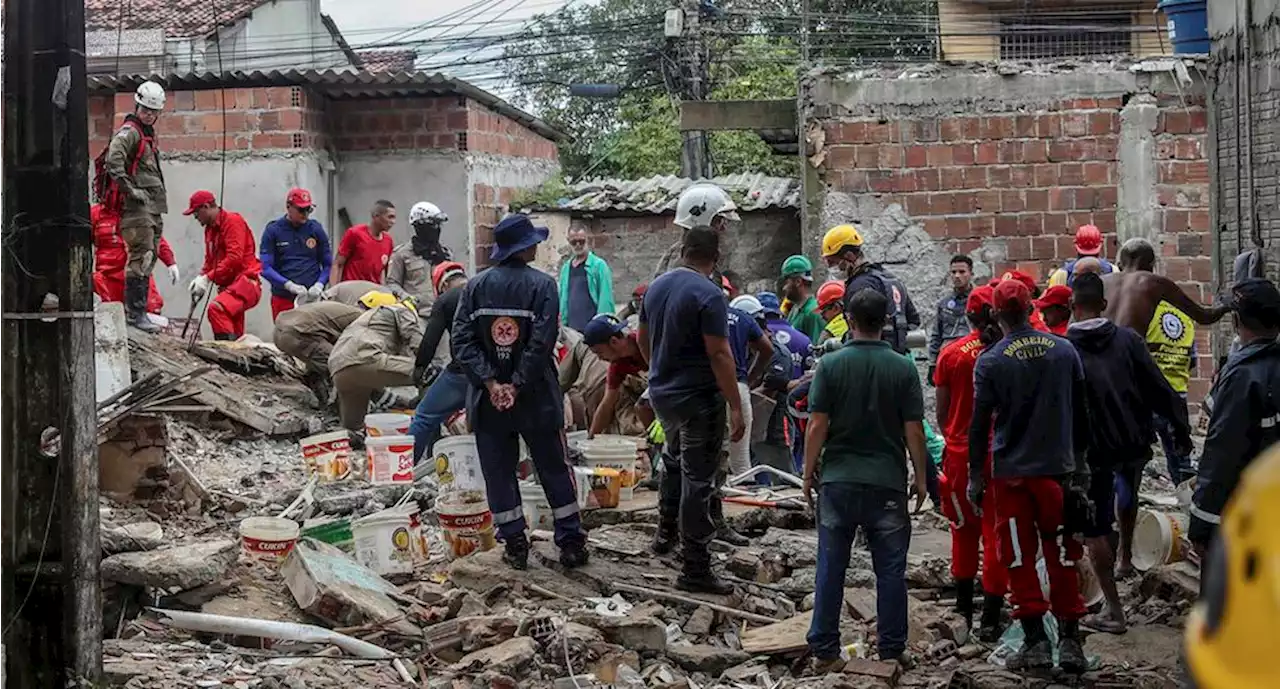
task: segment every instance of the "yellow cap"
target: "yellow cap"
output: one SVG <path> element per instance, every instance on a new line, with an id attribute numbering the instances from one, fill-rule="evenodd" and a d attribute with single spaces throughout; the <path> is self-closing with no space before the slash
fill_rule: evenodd
<path id="1" fill-rule="evenodd" d="M 856 226 L 849 224 L 834 226 L 825 233 L 822 244 L 822 253 L 824 258 L 835 256 L 846 247 L 862 247 L 863 239 Z"/>
<path id="2" fill-rule="evenodd" d="M 366 309 L 373 309 L 382 306 L 389 306 L 398 303 L 396 298 L 392 293 L 375 290 L 371 290 L 360 297 L 359 302 L 364 305 Z"/>

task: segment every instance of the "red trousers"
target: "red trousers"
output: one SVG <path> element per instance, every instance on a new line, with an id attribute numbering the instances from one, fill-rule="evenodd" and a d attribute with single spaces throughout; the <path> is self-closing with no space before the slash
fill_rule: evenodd
<path id="1" fill-rule="evenodd" d="M 208 308 L 208 321 L 214 335 L 232 335 L 237 338 L 243 336 L 245 331 L 245 313 L 259 303 L 261 296 L 261 285 L 257 277 L 242 275 L 226 288 L 221 289 Z"/>
<path id="2" fill-rule="evenodd" d="M 982 590 L 986 594 L 1003 596 L 1008 590 L 1008 571 L 998 556 L 999 548 L 996 533 L 996 512 L 991 490 L 983 497 L 982 516 L 977 515 L 967 496 L 968 480 L 968 451 L 947 448 L 944 453 L 939 485 L 942 513 L 951 522 L 952 548 L 951 575 L 957 579 L 974 579 L 979 571 L 979 553 L 981 549 Z"/>
<path id="3" fill-rule="evenodd" d="M 1042 615 L 1052 609 L 1055 616 L 1064 621 L 1079 620 L 1086 611 L 1079 584 L 1075 563 L 1083 557 L 1082 541 L 1063 533 L 1064 492 L 1058 479 L 1045 477 L 1011 479 L 993 479 L 989 491 L 994 502 L 1001 556 L 1009 571 L 1014 617 L 1018 619 Z M 1036 568 L 1038 548 L 1042 551 L 1049 579 L 1051 604 L 1045 602 Z"/>
<path id="4" fill-rule="evenodd" d="M 123 302 L 125 284 L 123 267 L 119 271 L 109 274 L 99 271 L 93 272 L 93 289 L 104 302 Z M 147 304 L 147 312 L 160 315 L 164 302 L 156 287 L 155 281 L 153 277 L 149 279 L 149 288 Z"/>
<path id="5" fill-rule="evenodd" d="M 271 304 L 273 323 L 280 313 L 291 310 L 295 307 L 295 299 L 291 297 L 281 297 L 273 294 L 271 298 Z"/>

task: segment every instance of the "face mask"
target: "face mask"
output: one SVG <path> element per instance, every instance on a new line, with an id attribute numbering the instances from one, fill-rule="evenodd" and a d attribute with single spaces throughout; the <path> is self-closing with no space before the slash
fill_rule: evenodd
<path id="1" fill-rule="evenodd" d="M 441 228 L 439 224 L 433 223 L 420 223 L 414 225 L 415 236 L 420 240 L 433 244 L 438 242 L 441 232 Z"/>
<path id="2" fill-rule="evenodd" d="M 841 263 L 834 267 L 830 267 L 828 270 L 828 276 L 830 280 L 834 280 L 844 282 L 847 280 L 847 272 L 845 268 L 845 264 Z"/>

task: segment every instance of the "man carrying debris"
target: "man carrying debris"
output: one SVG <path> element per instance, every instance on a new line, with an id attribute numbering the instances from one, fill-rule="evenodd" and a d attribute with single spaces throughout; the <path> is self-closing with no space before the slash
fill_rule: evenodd
<path id="1" fill-rule="evenodd" d="M 1132 547 L 1142 473 L 1151 456 L 1152 413 L 1172 419 L 1178 452 L 1190 454 L 1191 442 L 1186 405 L 1168 384 L 1147 350 L 1144 338 L 1129 328 L 1119 328 L 1101 315 L 1106 308 L 1102 278 L 1097 274 L 1074 275 L 1073 310 L 1075 320 L 1067 332 L 1080 357 L 1084 369 L 1086 398 L 1091 415 L 1087 460 L 1091 474 L 1089 494 L 1095 508 L 1094 518 L 1084 531 L 1094 569 L 1106 599 L 1106 608 L 1098 615 L 1086 618 L 1084 626 L 1107 633 L 1124 633 L 1127 624 L 1116 586 L 1115 555 L 1111 545 L 1113 519 L 1118 501 L 1120 571 L 1132 570 Z"/>
<path id="2" fill-rule="evenodd" d="M 974 372 L 974 412 L 969 434 L 969 500 L 974 505 L 982 505 L 986 489 L 986 458 L 991 447 L 991 481 L 1001 559 L 1009 569 L 1014 616 L 1021 622 L 1026 646 L 1008 662 L 1013 670 L 1047 670 L 1053 667 L 1053 649 L 1042 618 L 1049 608 L 1041 592 L 1035 553 L 1042 549 L 1050 583 L 1051 607 L 1058 621 L 1060 666 L 1069 673 L 1082 673 L 1087 669 L 1079 632 L 1079 619 L 1086 613 L 1074 564 L 1084 555 L 1074 527 L 1089 520 L 1088 467 L 1083 458 L 1089 435 L 1083 368 L 1070 341 L 1031 329 L 1032 294 L 1020 280 L 1004 279 L 994 287 L 993 304 L 1004 338 L 980 355 Z"/>
<path id="3" fill-rule="evenodd" d="M 923 393 L 914 363 L 894 352 L 881 338 L 889 307 L 885 296 L 868 287 L 847 301 L 853 328 L 848 345 L 819 359 L 809 393 L 809 420 L 805 448 L 803 496 L 812 507 L 814 486 L 819 486 L 818 524 L 819 542 L 813 618 L 807 639 L 820 674 L 842 665 L 839 621 L 842 613 L 844 580 L 856 531 L 865 530 L 876 576 L 878 649 L 881 660 L 911 661 L 905 656 L 908 630 L 906 572 L 911 526 L 907 508 L 907 452 L 913 465 L 916 489 L 916 512 L 924 501 L 927 454 L 923 424 Z"/>
<path id="4" fill-rule="evenodd" d="M 205 230 L 205 259 L 200 273 L 189 285 L 192 301 L 200 301 L 212 286 L 217 286 L 218 293 L 208 306 L 208 318 L 215 340 L 235 340 L 245 334 L 245 313 L 259 303 L 262 293 L 260 280 L 261 264 L 258 258 L 251 229 L 240 214 L 224 210 L 218 206 L 214 194 L 206 189 L 192 193 L 185 215 L 194 215 Z"/>
<path id="5" fill-rule="evenodd" d="M 812 262 L 804 255 L 793 255 L 784 260 L 781 268 L 782 292 L 785 302 L 783 306 L 789 323 L 796 329 L 805 334 L 811 341 L 818 342 L 826 323 L 818 311 L 817 301 L 812 292 L 813 287 Z"/>
<path id="6" fill-rule="evenodd" d="M 863 247 L 864 241 L 859 230 L 854 225 L 842 225 L 831 228 L 823 237 L 822 252 L 833 279 L 844 280 L 846 300 L 864 288 L 875 289 L 887 299 L 886 329 L 885 340 L 900 354 L 908 354 L 907 337 L 910 330 L 920 326 L 920 318 L 905 288 L 897 278 L 877 264 L 872 262 L 865 256 Z"/>
<path id="7" fill-rule="evenodd" d="M 293 308 L 300 299 L 304 303 L 319 300 L 329 276 L 332 261 L 328 236 L 321 224 L 310 217 L 314 209 L 311 194 L 306 189 L 294 188 L 286 196 L 286 215 L 269 223 L 263 233 L 259 257 L 263 268 L 262 273 L 271 285 L 271 305 L 273 321 L 283 312 Z"/>
<path id="8" fill-rule="evenodd" d="M 647 386 L 648 365 L 641 355 L 636 334 L 628 330 L 622 322 L 611 314 L 600 314 L 589 322 L 583 335 L 583 343 L 602 360 L 609 363 L 604 396 L 596 410 L 591 422 L 588 438 L 606 432 L 617 421 L 617 431 L 624 435 L 641 435 L 646 429 L 635 416 L 635 405 Z"/>
<path id="9" fill-rule="evenodd" d="M 982 351 L 1004 337 L 992 313 L 993 289 L 984 285 L 968 292 L 965 311 L 971 330 L 969 334 L 943 347 L 935 363 L 933 377 L 937 400 L 937 422 L 945 437 L 945 447 L 939 486 L 942 513 L 951 523 L 952 549 L 951 573 L 956 582 L 957 597 L 956 610 L 966 619 L 966 628 L 971 627 L 974 612 L 973 601 L 981 545 L 981 561 L 983 604 L 978 638 L 988 644 L 997 641 L 1001 634 L 1001 614 L 1008 585 L 1008 573 L 998 556 L 999 549 L 996 534 L 996 514 L 991 493 L 986 494 L 981 505 L 970 504 L 967 495 L 969 464 L 969 435 L 973 412 L 973 375 L 976 362 Z M 984 461 L 984 476 L 990 476 L 990 462 Z"/>
<path id="10" fill-rule="evenodd" d="M 546 240 L 549 232 L 545 227 L 535 227 L 528 217 L 517 213 L 501 220 L 493 231 L 495 246 L 489 258 L 496 264 L 467 283 L 461 296 L 451 332 L 453 354 L 470 380 L 467 408 L 486 485 L 493 521 L 505 543 L 504 562 L 516 569 L 527 569 L 530 549 L 516 472 L 520 455 L 519 440 L 523 437 L 550 507 L 562 566 L 584 566 L 589 558 L 575 490 L 562 439 L 564 407 L 554 360 L 560 316 L 555 280 L 530 265 L 536 256 L 537 245 Z"/>
<path id="11" fill-rule="evenodd" d="M 433 269 L 444 262 L 451 261 L 451 254 L 448 248 L 440 244 L 442 225 L 448 221 L 448 216 L 435 204 L 425 201 L 416 203 L 411 209 L 409 219 L 414 233 L 409 243 L 401 244 L 391 255 L 385 280 L 388 286 L 414 297 L 420 311 L 431 307 L 436 295 Z"/>
<path id="12" fill-rule="evenodd" d="M 344 331 L 330 352 L 329 365 L 338 399 L 341 425 L 352 433 L 357 445 L 362 445 L 364 422 L 374 390 L 382 388 L 412 385 L 415 357 L 422 335 L 417 315 L 411 303 L 397 302 L 394 296 L 379 292 L 369 292 L 362 301 L 367 310 Z"/>
<path id="13" fill-rule="evenodd" d="M 1200 462 L 1188 533 L 1189 539 L 1203 558 L 1218 530 L 1224 508 L 1235 491 L 1243 472 L 1263 450 L 1280 440 L 1280 348 L 1280 292 L 1268 279 L 1250 278 L 1234 284 L 1230 295 L 1235 311 L 1233 319 L 1241 347 L 1230 356 L 1219 374 L 1210 394 L 1213 402 L 1209 428 Z M 1254 528 L 1265 529 L 1276 528 L 1273 524 L 1258 524 Z"/>
<path id="14" fill-rule="evenodd" d="M 361 308 L 333 301 L 323 301 L 299 306 L 280 314 L 274 323 L 273 340 L 278 349 L 303 361 L 308 369 L 303 381 L 316 397 L 318 405 L 323 408 L 329 404 L 332 388 L 329 360 L 333 347 L 343 333 L 363 312 Z"/>
<path id="15" fill-rule="evenodd" d="M 416 385 L 423 386 L 429 384 L 415 411 L 409 432 L 414 438 L 414 451 L 415 463 L 427 456 L 440 434 L 441 425 L 453 414 L 464 408 L 469 384 L 462 367 L 457 359 L 452 359 L 444 370 L 432 380 L 433 372 L 438 370 L 432 360 L 442 339 L 452 330 L 454 315 L 468 279 L 464 267 L 457 262 L 445 261 L 435 266 L 432 271 L 432 279 L 438 298 L 434 300 L 427 318 L 424 336 L 418 348 L 414 376 Z"/>
<path id="16" fill-rule="evenodd" d="M 394 242 L 390 233 L 396 221 L 396 208 L 390 201 L 380 199 L 375 202 L 371 212 L 371 222 L 350 227 L 343 235 L 332 264 L 329 284 L 334 285 L 346 281 L 359 280 L 382 284 L 385 276 L 390 258 L 394 250 Z"/>
<path id="17" fill-rule="evenodd" d="M 128 324 L 146 332 L 156 332 L 161 328 L 147 318 L 148 280 L 157 258 L 157 247 L 163 231 L 163 214 L 168 212 L 166 190 L 154 128 L 166 104 L 165 92 L 159 84 L 147 80 L 136 90 L 134 111 L 126 116 L 123 125 L 112 138 L 101 158 L 101 174 L 95 176 L 95 187 L 100 201 L 111 211 L 119 214 L 119 227 L 128 249 L 124 302 Z"/>
<path id="18" fill-rule="evenodd" d="M 682 590 L 726 594 L 734 589 L 712 571 L 709 545 L 716 533 L 710 505 L 716 499 L 715 479 L 720 467 L 728 408 L 730 439 L 739 441 L 746 431 L 732 350 L 729 342 L 727 305 L 720 288 L 710 280 L 720 255 L 720 231 L 734 207 L 731 202 L 701 193 L 697 185 L 686 191 L 677 202 L 675 225 L 685 228 L 681 265 L 657 278 L 650 285 L 641 308 L 638 341 L 643 356 L 650 362 L 649 392 L 652 406 L 665 433 L 664 471 L 659 506 L 659 525 L 653 548 L 659 554 L 671 551 L 679 534 L 683 545 L 683 570 L 675 585 Z"/>

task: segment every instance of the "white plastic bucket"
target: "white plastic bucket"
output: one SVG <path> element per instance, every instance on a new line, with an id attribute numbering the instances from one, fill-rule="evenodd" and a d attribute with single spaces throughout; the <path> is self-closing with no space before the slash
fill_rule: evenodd
<path id="1" fill-rule="evenodd" d="M 1197 479 L 1193 477 L 1176 486 L 1176 495 L 1179 508 L 1188 511 L 1192 503 Z"/>
<path id="2" fill-rule="evenodd" d="M 291 520 L 275 517 L 250 517 L 241 521 L 240 526 L 241 546 L 242 552 L 252 559 L 277 563 L 283 560 L 296 544 L 300 529 L 298 524 Z"/>
<path id="3" fill-rule="evenodd" d="M 523 511 L 530 530 L 552 530 L 554 526 L 554 517 L 542 486 L 534 483 L 521 482 L 520 489 Z"/>
<path id="4" fill-rule="evenodd" d="M 378 512 L 353 522 L 352 531 L 355 543 L 356 559 L 362 564 L 381 575 L 405 574 L 413 572 L 414 556 L 414 541 L 409 514 L 404 510 L 394 508 Z"/>
<path id="5" fill-rule="evenodd" d="M 600 508 L 598 503 L 593 504 L 592 493 L 592 487 L 593 469 L 588 467 L 574 467 L 574 476 L 576 492 L 576 498 L 581 510 L 594 509 Z"/>
<path id="6" fill-rule="evenodd" d="M 1134 568 L 1144 572 L 1163 564 L 1169 564 L 1183 560 L 1187 556 L 1181 538 L 1187 528 L 1187 518 L 1183 515 L 1141 510 L 1138 515 L 1135 528 L 1132 559 Z"/>
<path id="7" fill-rule="evenodd" d="M 467 496 L 457 495 L 453 496 L 441 495 L 436 504 L 436 512 L 451 559 L 456 559 L 478 552 L 489 550 L 497 546 L 492 516 L 487 503 L 482 494 L 476 499 L 463 499 L 478 497 L 472 494 Z"/>
<path id="8" fill-rule="evenodd" d="M 477 491 L 484 495 L 486 488 L 474 436 L 469 434 L 441 438 L 433 445 L 432 452 L 435 457 L 436 474 L 442 491 Z"/>
<path id="9" fill-rule="evenodd" d="M 609 468 L 619 471 L 621 483 L 620 500 L 628 501 L 633 499 L 635 486 L 637 482 L 637 455 L 638 447 L 637 438 L 629 436 L 611 435 L 599 435 L 592 439 L 581 442 L 580 446 L 583 452 L 586 466 L 593 468 Z"/>
<path id="10" fill-rule="evenodd" d="M 1075 564 L 1080 592 L 1087 608 L 1103 602 L 1104 596 L 1097 579 L 1087 553 Z M 1037 562 L 1036 568 L 1042 593 L 1046 601 L 1050 599 L 1051 592 L 1046 563 L 1041 556 Z"/>
<path id="11" fill-rule="evenodd" d="M 569 448 L 578 448 L 582 443 L 588 439 L 588 431 L 583 430 L 581 431 L 574 431 L 566 433 L 566 441 Z"/>
<path id="12" fill-rule="evenodd" d="M 300 443 L 307 476 L 316 475 L 322 481 L 337 481 L 347 479 L 351 473 L 351 457 L 349 436 L 346 430 L 313 435 L 302 439 Z"/>
<path id="13" fill-rule="evenodd" d="M 413 482 L 413 438 L 409 436 L 381 436 L 366 438 L 366 450 L 368 458 L 368 479 L 371 484 L 408 484 Z"/>
<path id="14" fill-rule="evenodd" d="M 368 437 L 389 436 L 400 436 L 408 434 L 412 417 L 402 413 L 374 413 L 365 416 L 365 425 Z"/>

